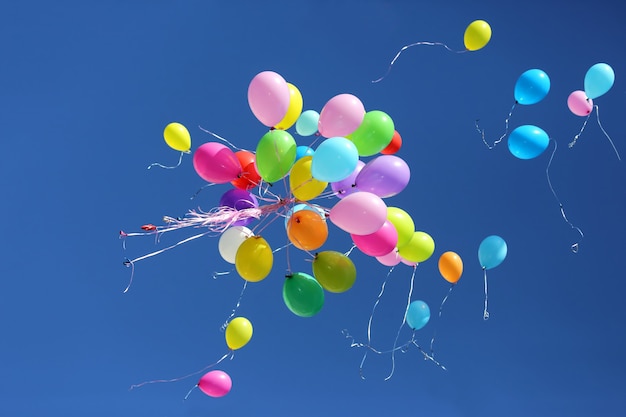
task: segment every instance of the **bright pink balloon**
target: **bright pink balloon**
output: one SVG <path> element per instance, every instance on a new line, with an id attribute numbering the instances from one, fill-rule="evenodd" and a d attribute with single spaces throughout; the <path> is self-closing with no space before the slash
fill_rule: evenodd
<path id="1" fill-rule="evenodd" d="M 585 91 L 578 90 L 571 93 L 568 98 L 567 103 L 568 107 L 572 113 L 578 116 L 586 116 L 590 114 L 593 108 L 593 100 L 587 97 Z"/>
<path id="2" fill-rule="evenodd" d="M 288 85 L 284 78 L 280 75 L 272 71 L 265 71 L 256 75 L 249 84 L 248 91 L 248 103 L 254 115 L 260 122 L 266 126 L 271 127 L 279 123 L 286 116 L 290 101 L 290 93 Z"/>
<path id="3" fill-rule="evenodd" d="M 340 94 L 330 99 L 323 107 L 318 122 L 318 130 L 321 135 L 327 138 L 334 137 L 344 137 L 355 131 L 363 121 L 365 114 L 365 110 L 363 104 L 356 96 L 349 94 Z"/>
<path id="4" fill-rule="evenodd" d="M 389 266 L 395 266 L 399 264 L 402 260 L 402 259 L 398 252 L 397 248 L 394 248 L 391 252 L 385 255 L 381 256 L 377 256 L 376 258 L 382 265 Z"/>
<path id="5" fill-rule="evenodd" d="M 349 233 L 357 235 L 367 235 L 373 233 L 382 227 L 387 220 L 387 207 L 383 200 L 374 194 L 367 192 L 356 192 L 345 197 L 337 202 L 329 212 L 329 219 L 339 228 Z"/>
<path id="6" fill-rule="evenodd" d="M 232 150 L 221 143 L 213 142 L 203 143 L 194 153 L 193 158 L 193 166 L 199 176 L 208 182 L 215 183 L 226 183 L 236 179 L 238 175 L 242 172 L 241 164 Z"/>
<path id="7" fill-rule="evenodd" d="M 365 254 L 376 257 L 386 255 L 395 249 L 398 241 L 398 234 L 396 229 L 390 221 L 386 220 L 382 227 L 373 233 L 366 235 L 359 235 L 351 234 L 351 237 L 355 245 Z"/>
<path id="8" fill-rule="evenodd" d="M 382 198 L 390 197 L 399 194 L 407 185 L 410 179 L 410 168 L 404 160 L 394 155 L 380 155 L 366 164 L 356 177 L 355 183 L 357 188 L 361 191 L 366 191 L 377 195 Z"/>
<path id="9" fill-rule="evenodd" d="M 232 381 L 229 375 L 223 371 L 219 370 L 214 370 L 205 374 L 198 383 L 198 386 L 202 392 L 211 397 L 222 397 L 229 393 L 232 387 Z"/>

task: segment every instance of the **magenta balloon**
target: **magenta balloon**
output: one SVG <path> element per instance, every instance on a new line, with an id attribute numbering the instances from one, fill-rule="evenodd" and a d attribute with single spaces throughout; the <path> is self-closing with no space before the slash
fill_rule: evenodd
<path id="1" fill-rule="evenodd" d="M 373 233 L 382 227 L 387 219 L 387 206 L 381 198 L 372 193 L 359 191 L 345 197 L 337 202 L 329 212 L 329 218 L 339 228 L 349 233 L 359 235 L 367 235 Z"/>
<path id="2" fill-rule="evenodd" d="M 327 138 L 339 136 L 344 137 L 355 131 L 363 121 L 365 114 L 365 110 L 363 104 L 356 96 L 349 94 L 340 94 L 330 99 L 323 107 L 318 122 L 318 130 L 321 135 Z"/>
<path id="3" fill-rule="evenodd" d="M 390 197 L 398 194 L 406 187 L 410 179 L 410 169 L 404 160 L 394 155 L 381 155 L 368 162 L 358 174 L 355 183 L 358 190 L 370 192 L 377 195 L 382 198 Z"/>
<path id="4" fill-rule="evenodd" d="M 382 265 L 389 266 L 395 266 L 399 264 L 402 260 L 402 259 L 398 252 L 397 248 L 394 248 L 391 252 L 385 255 L 381 256 L 377 256 L 376 258 Z"/>
<path id="5" fill-rule="evenodd" d="M 355 169 L 348 177 L 340 181 L 331 183 L 331 187 L 336 196 L 341 199 L 354 192 L 358 191 L 355 185 L 355 181 L 358 174 L 365 165 L 363 161 L 359 160 Z"/>
<path id="6" fill-rule="evenodd" d="M 568 107 L 572 113 L 578 116 L 586 116 L 590 114 L 593 108 L 593 100 L 587 97 L 585 91 L 578 90 L 571 93 L 568 98 L 567 103 Z"/>
<path id="7" fill-rule="evenodd" d="M 238 175 L 242 172 L 241 164 L 232 150 L 221 143 L 213 142 L 209 142 L 203 144 L 195 150 L 193 157 L 193 166 L 198 175 L 206 181 L 213 183 L 226 183 L 236 179 Z"/>
<path id="8" fill-rule="evenodd" d="M 286 116 L 290 101 L 290 93 L 288 85 L 284 78 L 280 75 L 272 71 L 265 71 L 256 75 L 249 84 L 248 91 L 248 102 L 251 109 L 256 118 L 265 126 L 272 127 L 279 123 Z"/>
<path id="9" fill-rule="evenodd" d="M 351 234 L 351 237 L 355 245 L 365 254 L 376 257 L 386 255 L 395 249 L 398 241 L 398 234 L 394 225 L 390 221 L 386 220 L 382 227 L 373 233 L 366 235 L 359 235 Z"/>
<path id="10" fill-rule="evenodd" d="M 219 370 L 214 370 L 203 375 L 197 385 L 206 395 L 213 397 L 222 397 L 229 393 L 232 387 L 232 381 L 229 375 L 223 371 Z"/>

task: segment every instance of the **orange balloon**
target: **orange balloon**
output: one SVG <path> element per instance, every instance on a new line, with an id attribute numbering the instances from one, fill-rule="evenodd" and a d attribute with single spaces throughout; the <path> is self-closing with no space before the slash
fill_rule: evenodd
<path id="1" fill-rule="evenodd" d="M 287 225 L 287 234 L 289 239 L 297 248 L 308 251 L 317 249 L 323 245 L 327 239 L 328 235 L 328 229 L 326 221 L 321 217 L 317 211 L 305 210 L 299 210 L 292 214 Z"/>
<path id="2" fill-rule="evenodd" d="M 444 253 L 440 256 L 438 264 L 439 270 L 444 279 L 453 284 L 457 282 L 460 278 L 462 274 L 463 270 L 463 264 L 462 260 L 459 255 L 451 251 L 449 251 Z"/>

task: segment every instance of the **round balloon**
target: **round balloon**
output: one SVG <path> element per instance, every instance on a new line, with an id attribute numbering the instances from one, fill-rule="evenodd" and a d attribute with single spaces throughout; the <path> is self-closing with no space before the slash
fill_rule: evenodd
<path id="1" fill-rule="evenodd" d="M 524 125 L 518 127 L 511 132 L 508 139 L 508 147 L 510 151 L 515 157 L 526 160 L 535 158 L 545 151 L 549 144 L 549 137 L 545 131 L 538 127 L 531 125 Z"/>
<path id="2" fill-rule="evenodd" d="M 312 265 L 313 274 L 315 278 L 325 290 L 334 293 L 342 293 L 348 290 L 354 285 L 356 278 L 356 268 L 353 262 L 345 254 L 334 251 L 324 251 L 315 255 Z"/>
<path id="3" fill-rule="evenodd" d="M 398 152 L 402 145 L 402 139 L 400 134 L 396 131 L 394 131 L 391 142 L 382 150 L 381 151 L 382 154 L 390 154 L 388 155 L 394 154 Z"/>
<path id="4" fill-rule="evenodd" d="M 568 96 L 567 103 L 569 110 L 574 114 L 578 116 L 586 116 L 590 114 L 593 108 L 593 100 L 587 97 L 586 93 L 582 90 L 578 90 L 573 92 Z"/>
<path id="5" fill-rule="evenodd" d="M 290 208 L 285 215 L 285 222 L 284 220 L 285 229 L 287 229 L 289 220 L 291 218 L 292 214 L 298 211 L 303 210 L 307 210 L 312 211 L 318 213 L 321 218 L 325 220 L 325 211 L 319 207 L 306 203 L 299 203 Z"/>
<path id="6" fill-rule="evenodd" d="M 359 191 L 349 195 L 338 201 L 329 212 L 329 219 L 339 228 L 351 234 L 364 235 L 370 234 L 381 228 L 387 219 L 387 206 L 381 198 L 371 193 Z"/>
<path id="7" fill-rule="evenodd" d="M 248 102 L 251 109 L 256 118 L 263 124 L 268 127 L 274 126 L 283 120 L 288 110 L 291 97 L 289 86 L 282 76 L 272 71 L 265 71 L 256 75 L 249 84 L 248 91 Z"/>
<path id="8" fill-rule="evenodd" d="M 387 207 L 387 218 L 394 226 L 398 234 L 397 248 L 403 246 L 411 240 L 414 234 L 415 230 L 414 222 L 410 215 L 404 210 L 397 207 Z"/>
<path id="9" fill-rule="evenodd" d="M 438 268 L 443 278 L 447 281 L 454 284 L 459 280 L 462 274 L 463 270 L 463 263 L 461 258 L 456 252 L 449 251 L 442 254 L 439 259 L 438 264 Z"/>
<path id="10" fill-rule="evenodd" d="M 547 74 L 543 71 L 539 69 L 531 69 L 524 72 L 518 79 L 515 85 L 514 94 L 516 102 L 523 105 L 529 105 L 537 103 L 545 98 L 550 89 L 550 80 Z"/>
<path id="11" fill-rule="evenodd" d="M 501 264 L 506 257 L 507 253 L 507 245 L 504 239 L 496 235 L 492 235 L 485 238 L 481 243 L 478 250 L 478 256 L 480 264 L 483 269 L 491 269 Z"/>
<path id="12" fill-rule="evenodd" d="M 402 259 L 398 252 L 397 248 L 394 249 L 394 250 L 387 254 L 382 256 L 377 256 L 376 258 L 382 265 L 391 267 L 397 265 L 401 263 Z"/>
<path id="13" fill-rule="evenodd" d="M 219 206 L 232 208 L 238 211 L 254 208 L 258 208 L 259 204 L 257 199 L 253 194 L 248 191 L 236 188 L 227 191 L 222 195 L 219 201 Z M 247 226 L 255 220 L 255 217 L 248 217 L 232 222 L 232 226 Z"/>
<path id="14" fill-rule="evenodd" d="M 221 256 L 227 263 L 235 264 L 236 254 L 241 244 L 248 238 L 254 235 L 251 230 L 244 226 L 232 226 L 225 230 L 221 235 L 218 242 L 218 249 Z"/>
<path id="15" fill-rule="evenodd" d="M 320 117 L 319 113 L 314 110 L 307 110 L 303 111 L 296 122 L 296 132 L 301 136 L 310 136 L 316 133 L 318 128 L 319 117 Z"/>
<path id="16" fill-rule="evenodd" d="M 435 247 L 434 241 L 430 235 L 424 232 L 416 231 L 408 242 L 402 246 L 398 248 L 399 253 L 402 258 L 410 262 L 420 263 L 425 261 L 431 257 L 434 251 Z"/>
<path id="17" fill-rule="evenodd" d="M 410 169 L 407 163 L 402 159 L 394 155 L 380 155 L 367 163 L 356 177 L 355 184 L 358 190 L 370 192 L 382 198 L 386 198 L 394 196 L 398 194 L 407 186 L 410 179 Z"/>
<path id="18" fill-rule="evenodd" d="M 588 98 L 593 99 L 601 96 L 610 90 L 614 84 L 615 76 L 612 67 L 605 63 L 597 63 L 588 69 L 584 79 L 584 89 Z"/>
<path id="19" fill-rule="evenodd" d="M 382 227 L 370 234 L 366 235 L 359 235 L 351 234 L 351 237 L 355 245 L 365 254 L 373 257 L 386 255 L 396 248 L 398 240 L 398 233 L 392 223 L 388 220 L 386 220 Z"/>
<path id="20" fill-rule="evenodd" d="M 238 273 L 245 280 L 251 282 L 257 282 L 263 280 L 271 271 L 273 264 L 273 253 L 269 245 L 265 239 L 259 236 L 251 236 L 242 243 L 237 251 L 235 259 L 235 266 Z"/>
<path id="21" fill-rule="evenodd" d="M 220 143 L 214 142 L 210 142 L 200 145 L 193 154 L 193 165 L 195 170 L 200 177 L 208 182 L 217 184 L 230 182 L 239 176 L 242 171 L 241 165 L 235 154 L 231 149 Z"/>
<path id="22" fill-rule="evenodd" d="M 484 47 L 490 40 L 492 33 L 491 27 L 486 21 L 482 20 L 476 20 L 469 24 L 465 31 L 464 36 L 464 44 L 467 50 L 471 51 L 475 51 L 480 49 Z"/>
<path id="23" fill-rule="evenodd" d="M 311 147 L 302 145 L 303 146 L 297 146 L 296 151 L 296 161 L 306 156 L 313 156 L 314 152 L 314 151 Z"/>
<path id="24" fill-rule="evenodd" d="M 364 161 L 358 160 L 355 168 L 352 173 L 342 180 L 334 182 L 331 182 L 331 187 L 333 191 L 338 198 L 343 198 L 348 195 L 358 191 L 355 184 L 356 178 L 361 170 L 365 165 Z"/>
<path id="25" fill-rule="evenodd" d="M 302 111 L 303 105 L 303 99 L 301 94 L 297 87 L 290 83 L 287 83 L 289 89 L 290 97 L 289 105 L 287 111 L 285 115 L 281 121 L 275 125 L 275 128 L 278 129 L 286 130 L 293 126 L 296 122 L 300 115 Z"/>
<path id="26" fill-rule="evenodd" d="M 243 150 L 235 152 L 235 154 L 241 166 L 241 172 L 236 179 L 230 182 L 234 187 L 245 190 L 249 190 L 260 184 L 261 178 L 257 171 L 256 164 L 256 157 L 254 153 Z"/>
<path id="27" fill-rule="evenodd" d="M 430 318 L 430 311 L 429 307 L 425 302 L 420 300 L 415 301 L 411 302 L 407 311 L 406 320 L 408 325 L 414 330 L 419 330 L 425 326 L 428 322 Z"/>
<path id="28" fill-rule="evenodd" d="M 326 241 L 328 237 L 328 227 L 326 221 L 320 216 L 318 212 L 309 210 L 299 210 L 291 215 L 287 224 L 287 235 L 291 243 L 296 247 L 303 250 L 310 251 L 320 248 Z"/>
<path id="29" fill-rule="evenodd" d="M 365 110 L 361 101 L 355 96 L 351 94 L 340 94 L 330 99 L 323 107 L 318 120 L 318 130 L 321 135 L 327 138 L 336 137 L 344 137 L 355 131 L 362 122 L 365 115 Z"/>
<path id="30" fill-rule="evenodd" d="M 226 372 L 219 370 L 214 370 L 203 375 L 197 385 L 203 393 L 211 397 L 222 397 L 229 393 L 232 387 L 232 381 L 230 377 Z"/>
<path id="31" fill-rule="evenodd" d="M 228 347 L 232 350 L 236 350 L 246 345 L 250 340 L 253 334 L 253 329 L 252 325 L 248 319 L 244 317 L 234 317 L 228 324 L 225 331 L 225 339 Z"/>
<path id="32" fill-rule="evenodd" d="M 173 122 L 168 124 L 165 128 L 163 133 L 166 144 L 173 149 L 184 152 L 188 152 L 191 146 L 191 140 L 189 132 L 185 126 L 177 122 Z"/>
<path id="33" fill-rule="evenodd" d="M 286 277 L 283 287 L 283 299 L 287 307 L 295 314 L 301 317 L 311 317 L 317 314 L 323 306 L 324 302 L 324 291 L 322 287 L 315 278 L 305 273 L 299 272 Z"/>
<path id="34" fill-rule="evenodd" d="M 256 164 L 257 170 L 261 177 L 267 182 L 272 183 L 283 178 L 289 171 L 295 161 L 297 145 L 292 135 L 286 131 L 275 129 L 266 133 L 259 141 L 256 148 Z"/>
<path id="35" fill-rule="evenodd" d="M 343 180 L 351 174 L 355 169 L 358 163 L 359 158 L 357 150 L 354 144 L 349 140 L 343 137 L 333 137 L 325 140 L 318 146 L 312 158 L 311 172 L 313 177 L 319 181 L 330 182 L 335 182 Z"/>
<path id="36" fill-rule="evenodd" d="M 312 173 L 312 156 L 306 156 L 297 160 L 291 169 L 289 177 L 290 190 L 295 198 L 301 201 L 308 201 L 320 195 L 329 183 L 313 178 Z"/>
<path id="37" fill-rule="evenodd" d="M 359 156 L 369 156 L 377 154 L 389 145 L 395 132 L 393 120 L 384 112 L 377 110 L 373 110 L 365 113 L 362 121 L 356 130 L 349 135 L 349 139 L 354 143 L 358 151 Z"/>

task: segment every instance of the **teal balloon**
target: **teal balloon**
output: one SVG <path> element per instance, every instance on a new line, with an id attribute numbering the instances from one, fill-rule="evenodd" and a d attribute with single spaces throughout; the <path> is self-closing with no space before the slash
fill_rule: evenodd
<path id="1" fill-rule="evenodd" d="M 302 112 L 298 119 L 297 119 L 295 128 L 297 133 L 302 136 L 310 136 L 316 133 L 318 130 L 319 113 L 313 110 L 307 110 Z"/>
<path id="2" fill-rule="evenodd" d="M 594 99 L 604 94 L 610 90 L 614 84 L 615 76 L 613 69 L 607 63 L 597 63 L 588 69 L 584 79 L 584 90 L 587 96 L 587 98 Z"/>
<path id="3" fill-rule="evenodd" d="M 285 304 L 291 312 L 301 317 L 311 317 L 317 314 L 323 306 L 324 302 L 324 291 L 322 287 L 314 277 L 305 273 L 298 272 L 287 277 L 284 283 L 283 290 L 283 297 Z"/>
<path id="4" fill-rule="evenodd" d="M 481 243 L 478 250 L 478 256 L 480 264 L 483 269 L 491 269 L 496 267 L 501 264 L 506 257 L 507 253 L 507 245 L 503 238 L 496 235 L 492 235 L 485 238 Z"/>
<path id="5" fill-rule="evenodd" d="M 296 151 L 296 161 L 300 159 L 305 156 L 311 156 L 314 154 L 314 150 L 311 148 L 307 146 L 297 146 Z"/>
<path id="6" fill-rule="evenodd" d="M 515 85 L 514 94 L 516 102 L 523 105 L 529 105 L 537 103 L 544 99 L 550 89 L 550 80 L 547 74 L 543 71 L 539 69 L 531 69 L 524 72 L 518 79 Z"/>
<path id="7" fill-rule="evenodd" d="M 428 322 L 430 318 L 430 311 L 429 307 L 425 302 L 420 300 L 415 301 L 411 302 L 407 311 L 406 320 L 409 326 L 414 330 L 418 330 L 424 327 Z"/>
<path id="8" fill-rule="evenodd" d="M 531 125 L 524 125 L 518 127 L 511 132 L 508 139 L 508 146 L 511 153 L 516 157 L 523 160 L 532 159 L 538 156 L 547 149 L 549 142 L 549 137 L 545 131 L 538 127 Z"/>
<path id="9" fill-rule="evenodd" d="M 358 163 L 359 155 L 355 144 L 351 141 L 343 137 L 333 137 L 324 140 L 315 151 L 311 164 L 311 171 L 312 177 L 320 181 L 327 182 L 337 182 L 346 178 L 353 173 Z"/>

